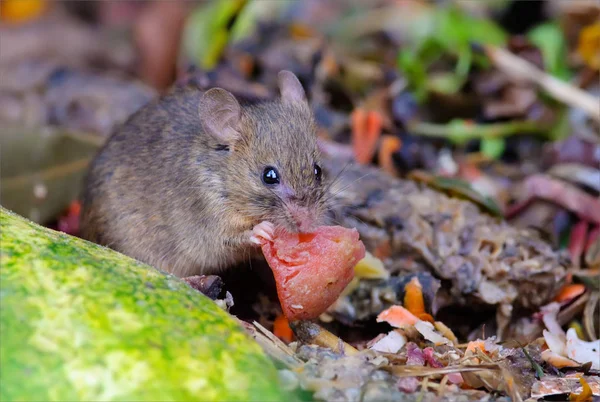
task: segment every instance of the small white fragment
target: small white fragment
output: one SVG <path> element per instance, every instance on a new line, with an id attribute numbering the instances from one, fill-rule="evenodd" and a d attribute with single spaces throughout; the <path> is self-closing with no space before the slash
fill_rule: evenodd
<path id="1" fill-rule="evenodd" d="M 419 320 L 414 326 L 424 338 L 432 342 L 436 345 L 453 344 L 450 340 L 436 332 L 433 325 L 429 322 Z"/>
<path id="2" fill-rule="evenodd" d="M 554 335 L 555 335 L 564 342 L 565 340 L 565 333 L 562 329 L 560 324 L 557 321 L 557 316 L 560 310 L 560 304 L 556 302 L 553 302 L 543 307 L 539 310 L 542 312 L 542 319 L 547 329 Z"/>
<path id="3" fill-rule="evenodd" d="M 554 333 L 547 330 L 543 330 L 543 336 L 546 343 L 549 349 L 556 354 L 562 356 L 566 356 L 565 344 L 564 340 L 560 338 L 560 336 Z"/>
<path id="4" fill-rule="evenodd" d="M 295 304 L 296 305 L 292 305 L 289 307 L 299 310 L 303 309 L 303 305 Z"/>
<path id="5" fill-rule="evenodd" d="M 458 171 L 459 168 L 452 155 L 450 151 L 445 149 L 440 151 L 437 163 L 441 171 L 451 175 L 455 175 Z"/>
<path id="6" fill-rule="evenodd" d="M 566 357 L 576 361 L 579 363 L 584 364 L 590 362 L 592 363 L 592 369 L 596 370 L 600 370 L 600 339 L 590 342 L 584 341 L 578 338 L 575 328 L 570 328 L 566 334 Z"/>
<path id="7" fill-rule="evenodd" d="M 45 199 L 48 193 L 47 187 L 42 183 L 36 183 L 34 186 L 33 190 L 34 196 L 38 199 Z"/>
<path id="8" fill-rule="evenodd" d="M 404 334 L 397 330 L 394 330 L 371 346 L 370 349 L 376 351 L 384 353 L 396 353 L 408 342 Z"/>

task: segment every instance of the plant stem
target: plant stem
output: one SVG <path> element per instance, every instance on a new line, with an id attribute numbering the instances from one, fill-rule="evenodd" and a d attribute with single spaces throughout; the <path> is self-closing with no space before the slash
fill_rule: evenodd
<path id="1" fill-rule="evenodd" d="M 473 139 L 498 138 L 502 138 L 518 134 L 546 134 L 550 127 L 543 126 L 536 122 L 526 121 L 517 121 L 505 123 L 499 123 L 479 125 L 475 124 L 467 124 L 462 121 L 457 120 L 447 124 L 438 124 L 422 122 L 416 123 L 409 127 L 409 132 L 415 135 L 429 137 L 447 138 L 453 142 L 458 144 L 466 142 Z"/>

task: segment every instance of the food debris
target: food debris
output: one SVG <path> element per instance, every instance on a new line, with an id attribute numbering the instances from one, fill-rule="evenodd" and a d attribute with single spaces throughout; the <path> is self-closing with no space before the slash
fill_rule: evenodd
<path id="1" fill-rule="evenodd" d="M 262 248 L 263 253 L 274 274 L 277 287 L 277 291 L 285 316 L 291 321 L 295 320 L 316 318 L 335 302 L 341 293 L 354 277 L 354 267 L 365 255 L 365 249 L 356 230 L 352 230 L 341 227 L 321 227 L 311 234 L 300 236 L 296 234 L 281 231 L 277 233 L 273 241 L 267 241 L 263 243 Z"/>
<path id="2" fill-rule="evenodd" d="M 380 352 L 385 353 L 396 353 L 406 344 L 407 340 L 406 336 L 401 332 L 397 330 L 393 330 L 386 335 L 371 346 L 370 349 Z"/>
<path id="3" fill-rule="evenodd" d="M 435 329 L 434 325 L 430 322 L 421 320 L 405 308 L 401 306 L 392 306 L 381 313 L 377 318 L 377 322 L 386 322 L 395 327 L 404 329 L 413 327 L 426 339 L 432 342 L 436 345 L 451 344 L 451 341 L 438 333 Z"/>
<path id="4" fill-rule="evenodd" d="M 376 151 L 378 142 L 381 135 L 382 125 L 382 119 L 378 112 L 371 110 L 367 111 L 362 108 L 358 108 L 353 112 L 351 117 L 352 125 L 352 139 L 355 159 L 360 163 L 365 164 L 370 163 Z"/>
<path id="5" fill-rule="evenodd" d="M 275 336 L 288 343 L 292 342 L 293 338 L 293 332 L 289 325 L 288 321 L 284 315 L 279 315 L 275 320 L 273 326 L 273 332 Z"/>
<path id="6" fill-rule="evenodd" d="M 360 278 L 369 279 L 387 279 L 391 276 L 380 259 L 372 255 L 372 254 L 366 250 L 365 257 L 358 262 L 354 268 L 355 273 L 356 277 Z"/>
<path id="7" fill-rule="evenodd" d="M 405 287 L 404 307 L 414 315 L 420 319 L 426 321 L 433 323 L 433 317 L 425 311 L 425 305 L 422 290 L 422 286 L 419 281 L 418 277 L 414 276 L 410 281 Z"/>
<path id="8" fill-rule="evenodd" d="M 409 311 L 405 308 L 401 306 L 393 306 L 380 313 L 377 318 L 377 322 L 382 322 L 384 321 L 395 327 L 400 328 L 408 326 L 413 326 L 420 321 L 419 318 L 414 315 Z"/>
<path id="9" fill-rule="evenodd" d="M 542 379 L 535 382 L 532 387 L 531 398 L 537 400 L 549 396 L 553 396 L 565 401 L 569 399 L 570 395 L 581 395 L 584 391 L 583 382 L 580 380 L 583 379 L 590 389 L 592 395 L 587 397 L 592 400 L 593 396 L 600 397 L 600 381 L 599 377 L 582 375 L 579 373 L 569 373 L 561 376 L 546 374 Z"/>

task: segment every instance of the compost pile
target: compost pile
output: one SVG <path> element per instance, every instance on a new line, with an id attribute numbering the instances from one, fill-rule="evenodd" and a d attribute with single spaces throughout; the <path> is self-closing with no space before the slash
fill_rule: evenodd
<path id="1" fill-rule="evenodd" d="M 276 75 L 282 68 L 294 72 L 304 85 L 318 123 L 325 177 L 333 183 L 330 217 L 335 224 L 357 229 L 368 255 L 354 267 L 355 277 L 319 320 L 287 322 L 272 287 L 235 286 L 229 277 L 203 276 L 190 283 L 232 313 L 280 366 L 283 383 L 317 400 L 536 400 L 554 398 L 584 401 L 600 396 L 600 79 L 600 8 L 595 2 L 531 2 L 393 1 L 353 2 L 304 0 L 298 3 L 224 0 L 205 4 L 190 2 L 120 2 L 95 5 L 92 10 L 59 2 L 52 10 L 24 10 L 25 22 L 8 12 L 0 33 L 0 119 L 3 155 L 10 144 L 17 158 L 35 149 L 36 161 L 2 171 L 2 205 L 44 224 L 77 236 L 79 204 L 76 196 L 89 158 L 114 128 L 140 107 L 174 85 L 206 89 L 219 85 L 248 103 L 277 97 Z M 68 44 L 58 39 L 62 35 L 73 39 Z"/>

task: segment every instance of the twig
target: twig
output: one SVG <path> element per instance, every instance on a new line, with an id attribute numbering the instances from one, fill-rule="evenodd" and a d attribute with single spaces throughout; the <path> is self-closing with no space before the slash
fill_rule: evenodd
<path id="1" fill-rule="evenodd" d="M 269 331 L 257 322 L 255 320 L 252 325 L 241 320 L 237 319 L 238 321 L 246 330 L 261 346 L 266 353 L 283 364 L 290 368 L 300 367 L 304 362 L 297 358 L 291 349 Z"/>
<path id="2" fill-rule="evenodd" d="M 21 175 L 14 177 L 3 179 L 2 185 L 4 190 L 11 190 L 26 185 L 28 185 L 36 180 L 46 181 L 82 171 L 84 169 L 88 166 L 92 159 L 91 157 L 87 157 L 57 166 L 56 166 L 40 171 Z"/>
<path id="3" fill-rule="evenodd" d="M 358 350 L 345 342 L 330 332 L 316 324 L 308 321 L 297 321 L 289 323 L 292 329 L 300 341 L 309 344 L 316 344 L 316 345 L 329 348 L 334 351 L 342 352 L 346 355 L 354 355 L 358 353 Z"/>
<path id="4" fill-rule="evenodd" d="M 590 117 L 596 121 L 600 122 L 600 98 L 597 98 L 582 90 L 574 86 L 560 80 L 546 73 L 522 58 L 515 55 L 508 51 L 501 48 L 489 45 L 482 46 L 484 52 L 494 64 L 500 70 L 516 79 L 529 81 L 536 84 L 547 92 L 557 100 L 574 107 L 580 108 Z"/>
<path id="5" fill-rule="evenodd" d="M 600 297 L 600 293 L 596 292 L 593 292 L 590 298 L 587 302 L 584 309 L 584 316 L 583 320 L 585 329 L 590 340 L 597 339 L 597 337 L 594 325 L 594 313 L 597 307 L 598 302 Z"/>
<path id="6" fill-rule="evenodd" d="M 473 365 L 451 366 L 439 368 L 416 366 L 385 366 L 381 368 L 390 372 L 396 376 L 401 377 L 425 376 L 445 374 L 465 372 L 489 371 L 497 371 L 501 368 L 496 364 L 480 364 L 478 365 Z"/>
<path id="7" fill-rule="evenodd" d="M 80 132 L 68 131 L 63 132 L 63 136 L 77 141 L 79 142 L 88 144 L 98 148 L 102 146 L 106 142 L 107 138 L 96 134 L 92 134 Z"/>

